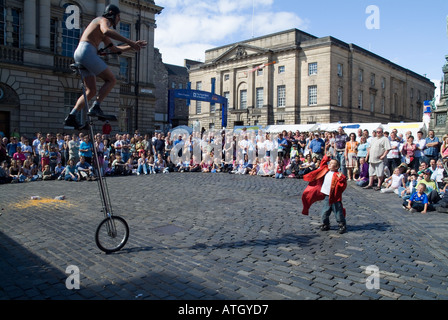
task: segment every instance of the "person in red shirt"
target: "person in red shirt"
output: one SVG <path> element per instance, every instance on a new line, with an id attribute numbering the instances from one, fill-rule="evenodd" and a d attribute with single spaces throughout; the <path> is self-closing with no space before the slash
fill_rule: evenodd
<path id="1" fill-rule="evenodd" d="M 109 137 L 110 134 L 112 130 L 112 128 L 109 122 L 110 121 L 106 121 L 103 126 L 102 129 L 103 134 L 107 135 Z"/>
<path id="2" fill-rule="evenodd" d="M 345 190 L 347 185 L 347 177 L 337 170 L 340 166 L 339 161 L 330 158 L 329 155 L 325 155 L 322 160 L 319 168 L 305 175 L 303 180 L 309 182 L 309 184 L 302 194 L 302 201 L 303 207 L 302 214 L 308 215 L 309 209 L 314 202 L 323 201 L 323 205 L 321 213 L 321 218 L 322 224 L 319 228 L 323 231 L 328 231 L 330 228 L 329 216 L 333 210 L 339 226 L 338 232 L 341 234 L 346 232 L 346 221 L 345 217 L 346 213 L 345 209 L 342 204 L 342 194 Z"/>

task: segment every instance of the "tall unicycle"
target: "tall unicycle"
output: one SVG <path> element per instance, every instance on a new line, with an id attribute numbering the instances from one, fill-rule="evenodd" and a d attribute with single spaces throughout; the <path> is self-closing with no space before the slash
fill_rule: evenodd
<path id="1" fill-rule="evenodd" d="M 106 253 L 112 253 L 118 251 L 124 247 L 128 240 L 129 236 L 129 227 L 125 219 L 114 215 L 108 190 L 106 179 L 103 175 L 99 160 L 97 147 L 93 145 L 95 169 L 98 179 L 97 179 L 104 217 L 98 226 L 95 233 L 95 242 L 99 249 Z M 86 105 L 88 107 L 88 102 L 86 92 L 84 85 L 84 79 L 82 73 L 79 71 L 83 69 L 83 66 L 75 63 L 71 65 L 72 70 L 73 70 L 81 76 L 83 93 Z M 117 121 L 116 117 L 112 115 L 104 115 L 96 117 L 99 121 Z M 94 134 L 93 127 L 94 121 L 94 117 L 89 117 L 89 123 L 90 133 L 93 142 Z"/>

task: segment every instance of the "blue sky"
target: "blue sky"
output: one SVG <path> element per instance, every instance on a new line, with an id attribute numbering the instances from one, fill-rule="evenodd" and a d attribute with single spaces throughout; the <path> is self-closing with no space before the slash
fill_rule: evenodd
<path id="1" fill-rule="evenodd" d="M 156 18 L 158 27 L 155 32 L 155 47 L 159 48 L 165 63 L 183 65 L 183 59 L 204 60 L 205 50 L 216 47 L 292 28 L 300 29 L 318 37 L 332 36 L 348 43 L 353 43 L 430 79 L 439 82 L 442 76 L 442 70 L 448 50 L 447 20 L 448 12 L 448 0 L 346 0 L 340 1 L 330 0 L 167 0 L 156 0 L 156 4 L 165 8 Z M 377 6 L 379 19 L 369 20 L 375 12 L 365 10 L 371 5 Z M 373 23 L 379 23 L 379 29 L 366 28 L 366 20 Z"/>

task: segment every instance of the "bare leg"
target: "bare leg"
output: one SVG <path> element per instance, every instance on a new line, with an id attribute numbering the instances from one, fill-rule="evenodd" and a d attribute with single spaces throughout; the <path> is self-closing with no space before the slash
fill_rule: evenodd
<path id="1" fill-rule="evenodd" d="M 84 78 L 84 86 L 85 84 L 86 95 L 89 102 L 96 94 L 96 77 L 94 76 L 89 76 Z M 81 95 L 78 99 L 73 110 L 80 111 L 84 108 L 85 104 L 85 102 L 84 95 Z"/>
<path id="2" fill-rule="evenodd" d="M 116 83 L 116 79 L 114 75 L 109 68 L 108 68 L 98 75 L 104 82 L 103 86 L 102 86 L 98 92 L 96 99 L 97 102 L 100 103 L 106 98 L 115 85 Z"/>

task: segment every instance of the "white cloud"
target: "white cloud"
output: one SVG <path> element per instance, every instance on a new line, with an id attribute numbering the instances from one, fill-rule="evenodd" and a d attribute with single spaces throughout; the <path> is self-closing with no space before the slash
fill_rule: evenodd
<path id="1" fill-rule="evenodd" d="M 190 59 L 197 60 L 200 56 L 202 61 L 207 49 L 248 39 L 252 36 L 259 36 L 292 28 L 299 28 L 306 31 L 308 22 L 303 20 L 293 12 L 275 11 L 274 0 L 219 0 L 215 1 L 195 0 L 161 0 L 156 3 L 165 8 L 157 18 L 157 28 L 155 32 L 155 47 L 159 48 L 164 62 L 181 65 L 184 59 Z"/>

